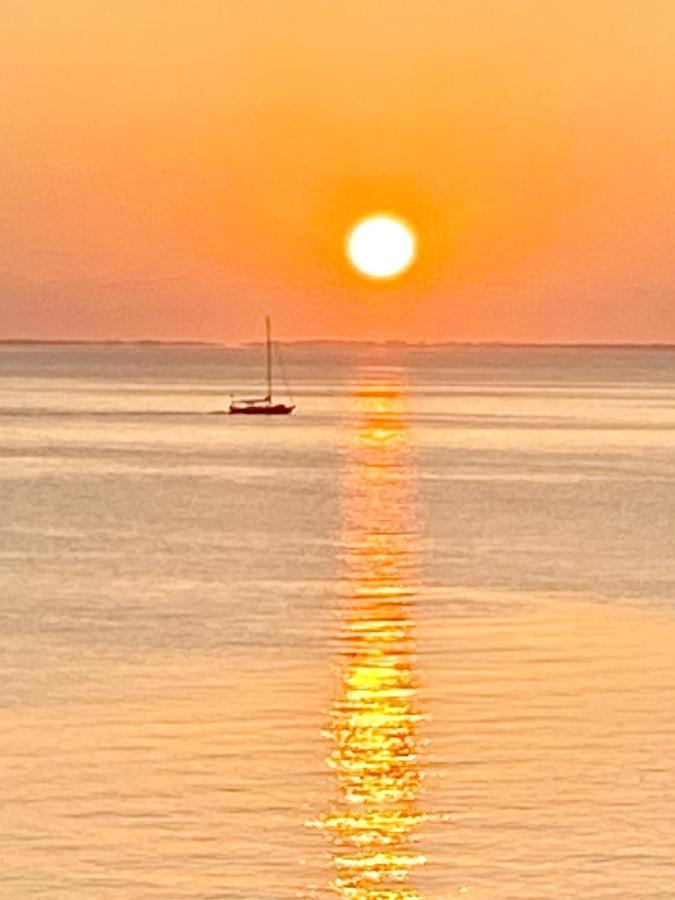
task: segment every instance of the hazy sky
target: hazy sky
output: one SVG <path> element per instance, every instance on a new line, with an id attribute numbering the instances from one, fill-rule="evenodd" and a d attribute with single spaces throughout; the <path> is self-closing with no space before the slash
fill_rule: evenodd
<path id="1" fill-rule="evenodd" d="M 278 335 L 287 338 L 405 338 L 427 340 L 675 341 L 675 1 L 669 0 L 218 0 L 1 0 L 0 16 L 0 337 L 204 339 L 235 342 L 261 336 L 260 314 L 271 311 Z M 395 287 L 360 280 L 343 259 L 344 234 L 355 219 L 380 208 L 403 214 L 418 229 L 420 256 L 417 264 Z"/>

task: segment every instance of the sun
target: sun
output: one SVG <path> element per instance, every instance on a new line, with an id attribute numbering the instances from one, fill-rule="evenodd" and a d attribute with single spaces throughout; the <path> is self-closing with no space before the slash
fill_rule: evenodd
<path id="1" fill-rule="evenodd" d="M 347 235 L 346 250 L 349 260 L 360 273 L 375 279 L 391 279 L 401 274 L 409 268 L 416 256 L 417 243 L 415 235 L 411 228 L 401 220 L 392 216 L 380 214 L 368 217 L 357 223 Z"/>

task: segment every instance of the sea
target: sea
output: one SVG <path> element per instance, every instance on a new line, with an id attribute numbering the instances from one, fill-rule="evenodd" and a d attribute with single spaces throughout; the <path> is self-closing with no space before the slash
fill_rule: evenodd
<path id="1" fill-rule="evenodd" d="M 0 895 L 5 900 L 276 900 L 341 897 L 345 900 L 672 900 L 675 895 L 675 347 L 554 347 L 297 344 L 283 347 L 277 387 L 283 399 L 288 379 L 297 411 L 290 417 L 228 417 L 229 398 L 263 393 L 264 349 L 193 345 L 5 343 L 0 348 Z"/>

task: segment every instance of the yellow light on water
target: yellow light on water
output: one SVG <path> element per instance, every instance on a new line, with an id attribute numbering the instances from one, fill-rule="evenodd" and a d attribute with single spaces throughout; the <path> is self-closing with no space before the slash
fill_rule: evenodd
<path id="1" fill-rule="evenodd" d="M 331 707 L 327 735 L 333 744 L 327 762 L 337 777 L 336 805 L 315 823 L 333 842 L 334 890 L 346 900 L 421 900 L 418 892 L 409 882 L 413 872 L 426 861 L 415 845 L 414 831 L 427 818 L 417 805 L 422 776 L 418 756 L 417 728 L 422 717 L 417 705 L 412 642 L 412 606 L 415 590 L 412 503 L 406 425 L 401 395 L 391 388 L 360 396 L 352 446 L 353 454 L 345 485 L 345 547 L 347 554 L 347 613 L 339 639 L 343 664 L 340 690 Z"/>

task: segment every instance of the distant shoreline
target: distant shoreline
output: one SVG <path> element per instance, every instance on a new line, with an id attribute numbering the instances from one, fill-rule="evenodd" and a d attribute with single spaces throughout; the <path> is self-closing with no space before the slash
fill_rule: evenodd
<path id="1" fill-rule="evenodd" d="M 459 341 L 427 342 L 373 341 L 319 339 L 315 340 L 276 341 L 280 346 L 302 349 L 335 349 L 366 348 L 416 350 L 435 350 L 448 348 L 531 349 L 549 350 L 553 349 L 628 350 L 675 350 L 675 343 L 661 342 L 644 343 L 626 342 L 545 342 Z M 141 339 L 124 340 L 7 338 L 0 338 L 0 346 L 65 346 L 120 347 L 196 347 L 232 350 L 244 350 L 263 346 L 263 342 L 258 341 L 230 344 L 214 341 Z"/>

